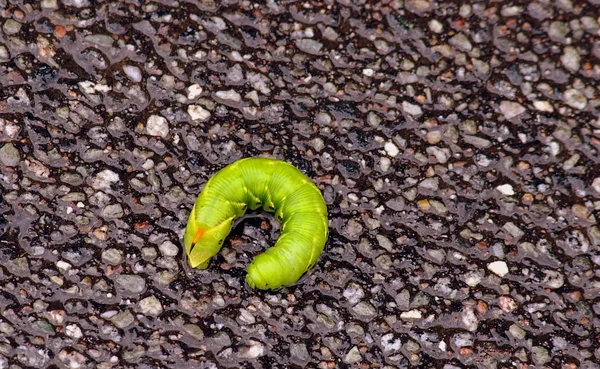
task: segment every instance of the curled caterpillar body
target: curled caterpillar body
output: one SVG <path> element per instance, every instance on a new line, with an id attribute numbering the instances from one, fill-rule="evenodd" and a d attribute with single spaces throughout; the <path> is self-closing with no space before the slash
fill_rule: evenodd
<path id="1" fill-rule="evenodd" d="M 262 207 L 265 211 L 274 212 L 281 225 L 281 233 L 275 245 L 257 256 L 248 267 L 246 281 L 251 288 L 264 289 L 274 289 L 294 283 L 315 264 L 325 245 L 328 234 L 328 221 L 326 204 L 320 191 L 305 175 L 293 166 L 283 161 L 263 158 L 246 158 L 230 164 L 215 174 L 207 183 L 195 203 L 189 218 L 184 237 L 184 242 L 189 264 L 195 268 L 207 269 L 211 258 L 218 253 L 226 237 L 230 233 L 234 220 L 242 216 L 248 209 L 255 210 Z"/>

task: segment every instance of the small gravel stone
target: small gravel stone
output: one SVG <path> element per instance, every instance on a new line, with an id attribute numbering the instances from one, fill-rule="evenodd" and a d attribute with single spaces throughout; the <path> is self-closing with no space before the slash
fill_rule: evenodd
<path id="1" fill-rule="evenodd" d="M 415 309 L 404 312 L 403 311 L 400 315 L 401 318 L 405 320 L 417 320 L 422 318 L 422 315 L 420 311 Z"/>
<path id="2" fill-rule="evenodd" d="M 445 148 L 441 148 L 434 146 L 430 147 L 426 147 L 428 148 L 426 150 L 429 155 L 434 156 L 439 163 L 443 164 L 447 162 L 451 155 L 451 153 L 449 149 Z"/>
<path id="3" fill-rule="evenodd" d="M 106 219 L 117 218 L 121 218 L 124 214 L 123 207 L 119 204 L 110 204 L 105 207 L 102 211 L 102 217 Z"/>
<path id="4" fill-rule="evenodd" d="M 472 332 L 478 331 L 477 330 L 479 321 L 472 308 L 464 308 L 461 315 L 461 320 L 466 329 Z"/>
<path id="5" fill-rule="evenodd" d="M 358 315 L 365 320 L 370 320 L 376 316 L 377 312 L 377 310 L 370 303 L 363 301 L 355 305 L 352 309 L 352 311 L 356 313 Z"/>
<path id="6" fill-rule="evenodd" d="M 509 271 L 507 264 L 503 261 L 495 261 L 489 264 L 488 265 L 488 270 L 501 277 L 505 276 Z"/>
<path id="7" fill-rule="evenodd" d="M 433 32 L 436 33 L 440 34 L 439 33 L 443 32 L 443 24 L 436 19 L 433 19 L 428 22 L 429 29 Z"/>
<path id="8" fill-rule="evenodd" d="M 216 97 L 223 100 L 228 100 L 236 102 L 240 102 L 242 98 L 240 94 L 231 88 L 230 90 L 221 91 L 217 91 L 215 94 Z"/>
<path id="9" fill-rule="evenodd" d="M 508 184 L 504 184 L 496 187 L 497 190 L 504 195 L 509 196 L 511 196 L 515 194 L 512 185 Z"/>
<path id="10" fill-rule="evenodd" d="M 522 329 L 522 328 L 515 324 L 512 324 L 509 328 L 509 333 L 510 331 L 511 335 L 517 339 L 521 340 L 525 339 L 526 335 L 526 331 Z"/>
<path id="11" fill-rule="evenodd" d="M 7 143 L 0 148 L 0 162 L 4 165 L 10 167 L 17 166 L 20 162 L 20 156 L 19 152 L 12 143 Z"/>
<path id="12" fill-rule="evenodd" d="M 58 7 L 57 0 L 41 0 L 40 4 L 42 9 L 57 9 Z"/>
<path id="13" fill-rule="evenodd" d="M 159 136 L 165 138 L 168 136 L 169 131 L 169 127 L 167 119 L 161 116 L 157 115 L 151 115 L 147 121 L 146 131 L 149 135 L 154 136 Z"/>
<path id="14" fill-rule="evenodd" d="M 575 109 L 582 110 L 587 106 L 588 101 L 585 95 L 577 90 L 573 89 L 567 89 L 563 95 L 563 100 L 570 106 Z"/>
<path id="15" fill-rule="evenodd" d="M 518 239 L 524 236 L 525 234 L 524 232 L 513 223 L 511 222 L 507 222 L 503 227 L 503 229 L 510 233 L 514 238 Z"/>
<path id="16" fill-rule="evenodd" d="M 550 113 L 554 111 L 552 104 L 547 101 L 541 100 L 537 100 L 539 101 L 534 101 L 533 104 L 536 110 L 544 112 L 548 112 Z"/>
<path id="17" fill-rule="evenodd" d="M 468 286 L 473 287 L 477 286 L 483 279 L 483 273 L 482 273 L 478 271 L 470 271 L 465 274 L 464 278 L 465 282 Z"/>
<path id="18" fill-rule="evenodd" d="M 121 289 L 129 292 L 133 294 L 139 294 L 143 292 L 146 288 L 145 281 L 141 276 L 137 275 L 125 274 L 120 274 L 116 279 L 117 284 Z"/>
<path id="19" fill-rule="evenodd" d="M 173 257 L 176 256 L 179 252 L 179 248 L 175 244 L 170 241 L 164 241 L 159 247 L 160 252 L 165 256 Z"/>
<path id="20" fill-rule="evenodd" d="M 405 100 L 402 104 L 402 106 L 403 110 L 407 113 L 414 116 L 418 116 L 422 114 L 422 108 L 418 105 L 410 103 L 406 101 Z"/>
<path id="21" fill-rule="evenodd" d="M 560 59 L 563 66 L 567 69 L 573 73 L 579 71 L 580 67 L 581 57 L 577 49 L 571 46 L 566 46 L 563 51 L 563 54 Z"/>
<path id="22" fill-rule="evenodd" d="M 546 348 L 539 346 L 535 346 L 531 348 L 533 362 L 537 365 L 541 366 L 546 364 L 551 361 L 551 359 Z"/>
<path id="23" fill-rule="evenodd" d="M 204 334 L 202 330 L 198 325 L 194 324 L 185 324 L 183 327 L 184 331 L 189 334 L 197 340 L 199 341 L 203 341 L 204 339 Z"/>
<path id="24" fill-rule="evenodd" d="M 106 249 L 102 254 L 102 260 L 107 263 L 111 265 L 116 265 L 120 264 L 123 260 L 123 252 L 120 250 L 113 248 L 109 248 L 111 249 Z"/>
<path id="25" fill-rule="evenodd" d="M 593 181 L 591 187 L 592 185 L 592 187 L 596 193 L 600 194 L 600 177 L 596 177 Z"/>
<path id="26" fill-rule="evenodd" d="M 135 319 L 134 317 L 129 310 L 125 310 L 113 316 L 110 320 L 117 328 L 123 329 L 129 326 L 134 323 Z"/>
<path id="27" fill-rule="evenodd" d="M 194 100 L 201 96 L 203 89 L 200 85 L 196 84 L 192 84 L 187 88 L 188 92 L 187 97 L 189 100 Z"/>
<path id="28" fill-rule="evenodd" d="M 65 334 L 70 337 L 76 339 L 83 337 L 83 335 L 82 331 L 78 325 L 76 324 L 70 324 L 65 327 Z"/>
<path id="29" fill-rule="evenodd" d="M 265 349 L 263 344 L 257 341 L 251 340 L 250 342 L 251 344 L 242 348 L 239 353 L 239 357 L 243 359 L 254 359 L 260 357 L 264 355 Z"/>
<path id="30" fill-rule="evenodd" d="M 420 182 L 419 184 L 419 188 L 431 191 L 437 191 L 439 188 L 439 179 L 434 177 L 435 178 L 427 178 Z"/>
<path id="31" fill-rule="evenodd" d="M 3 26 L 4 31 L 7 35 L 11 35 L 15 34 L 19 32 L 22 26 L 22 24 L 12 19 L 7 19 Z"/>
<path id="32" fill-rule="evenodd" d="M 384 335 L 381 337 L 381 345 L 383 349 L 384 352 L 395 352 L 399 351 L 402 346 L 402 342 L 401 342 L 400 338 L 396 338 L 393 333 L 389 333 Z"/>
<path id="33" fill-rule="evenodd" d="M 427 140 L 429 144 L 433 144 L 433 145 L 437 144 L 441 141 L 442 137 L 442 132 L 440 131 L 431 131 L 427 133 Z"/>
<path id="34" fill-rule="evenodd" d="M 515 300 L 507 296 L 500 296 L 499 300 L 498 301 L 499 305 L 503 311 L 507 312 L 511 312 L 515 310 L 517 307 Z"/>
<path id="35" fill-rule="evenodd" d="M 190 116 L 193 120 L 198 120 L 203 121 L 207 120 L 211 117 L 211 113 L 209 111 L 198 105 L 189 105 L 187 111 Z"/>
<path id="36" fill-rule="evenodd" d="M 163 312 L 163 308 L 161 302 L 154 296 L 150 296 L 141 300 L 139 303 L 140 312 L 145 315 L 158 316 Z"/>
<path id="37" fill-rule="evenodd" d="M 450 38 L 449 43 L 453 46 L 457 48 L 462 51 L 468 52 L 472 50 L 472 45 L 468 38 L 462 33 L 459 33 Z"/>
<path id="38" fill-rule="evenodd" d="M 346 288 L 343 293 L 343 296 L 347 299 L 350 304 L 354 305 L 360 301 L 364 296 L 364 292 L 363 288 L 359 285 L 354 283 L 350 283 Z"/>
<path id="39" fill-rule="evenodd" d="M 92 180 L 90 184 L 93 188 L 98 190 L 107 189 L 111 187 L 111 185 L 118 183 L 120 180 L 119 175 L 111 170 L 105 169 L 97 174 Z"/>
<path id="40" fill-rule="evenodd" d="M 362 357 L 359 350 L 357 346 L 353 346 L 347 353 L 344 358 L 344 363 L 349 364 L 354 364 L 360 362 L 362 359 Z"/>
<path id="41" fill-rule="evenodd" d="M 134 82 L 138 83 L 142 81 L 142 73 L 140 69 L 136 66 L 129 65 L 125 65 L 123 68 L 124 73 Z"/>
<path id="42" fill-rule="evenodd" d="M 299 343 L 292 343 L 290 346 L 290 353 L 291 357 L 303 362 L 310 360 L 310 355 L 307 348 L 305 344 Z"/>
<path id="43" fill-rule="evenodd" d="M 309 54 L 315 55 L 319 55 L 321 50 L 323 46 L 323 44 L 317 41 L 310 39 L 301 39 L 296 41 L 296 45 L 300 50 Z"/>
<path id="44" fill-rule="evenodd" d="M 516 102 L 512 101 L 506 101 L 506 100 L 501 102 L 500 106 L 500 110 L 503 115 L 504 115 L 506 119 L 511 119 L 520 115 L 524 113 L 526 110 L 522 105 Z"/>
<path id="45" fill-rule="evenodd" d="M 143 247 L 142 250 L 142 255 L 143 259 L 148 260 L 153 260 L 159 255 L 154 247 Z"/>
<path id="46" fill-rule="evenodd" d="M 339 35 L 334 29 L 330 27 L 326 27 L 323 33 L 323 37 L 329 40 L 330 41 L 335 41 L 338 39 Z"/>
<path id="47" fill-rule="evenodd" d="M 490 140 L 475 136 L 474 136 L 467 135 L 463 136 L 463 141 L 464 139 L 465 143 L 470 144 L 478 148 L 487 148 L 491 146 L 491 142 Z"/>
<path id="48" fill-rule="evenodd" d="M 544 277 L 542 281 L 543 284 L 548 288 L 553 289 L 557 289 L 563 286 L 564 284 L 564 277 L 560 272 L 552 270 L 544 270 Z"/>
<path id="49" fill-rule="evenodd" d="M 398 155 L 399 154 L 399 150 L 398 148 L 393 142 L 389 141 L 385 143 L 384 148 L 384 149 L 386 152 L 390 157 L 394 157 Z"/>

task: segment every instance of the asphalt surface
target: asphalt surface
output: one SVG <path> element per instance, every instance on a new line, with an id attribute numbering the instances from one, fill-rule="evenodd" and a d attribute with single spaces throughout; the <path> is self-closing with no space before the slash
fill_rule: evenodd
<path id="1" fill-rule="evenodd" d="M 600 231 L 597 225 L 600 206 L 600 47 L 600 1 L 435 2 L 426 0 L 384 1 L 182 1 L 0 0 L 0 368 L 461 368 L 596 368 L 600 366 Z M 286 160 L 305 172 L 322 189 L 330 214 L 330 238 L 316 266 L 295 285 L 271 292 L 253 291 L 244 283 L 245 269 L 254 255 L 274 243 L 280 226 L 268 214 L 254 213 L 238 224 L 207 271 L 190 269 L 180 240 L 193 202 L 212 173 L 239 158 L 261 155 Z"/>

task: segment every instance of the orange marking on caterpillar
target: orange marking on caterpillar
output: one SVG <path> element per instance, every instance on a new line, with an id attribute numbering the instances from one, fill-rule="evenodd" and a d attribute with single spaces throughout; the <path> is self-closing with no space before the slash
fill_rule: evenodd
<path id="1" fill-rule="evenodd" d="M 204 233 L 205 233 L 205 230 L 201 228 L 200 227 L 197 231 L 195 236 L 192 242 L 192 244 L 196 244 Z"/>

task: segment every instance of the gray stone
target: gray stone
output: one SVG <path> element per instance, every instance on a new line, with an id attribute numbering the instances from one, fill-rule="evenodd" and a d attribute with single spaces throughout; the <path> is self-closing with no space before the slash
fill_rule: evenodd
<path id="1" fill-rule="evenodd" d="M 143 299 L 139 302 L 139 308 L 141 313 L 146 315 L 157 316 L 163 312 L 163 308 L 161 302 L 154 296 L 150 296 Z"/>
<path id="2" fill-rule="evenodd" d="M 7 143 L 0 148 L 0 162 L 4 165 L 10 167 L 14 167 L 20 164 L 20 154 L 18 149 L 11 143 Z"/>
<path id="3" fill-rule="evenodd" d="M 138 275 L 128 274 L 120 274 L 116 279 L 117 286 L 121 289 L 129 292 L 133 294 L 140 294 L 144 291 L 146 286 L 145 281 L 142 277 Z"/>

